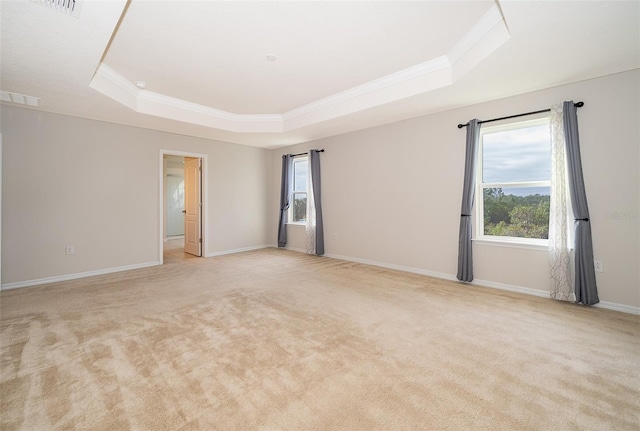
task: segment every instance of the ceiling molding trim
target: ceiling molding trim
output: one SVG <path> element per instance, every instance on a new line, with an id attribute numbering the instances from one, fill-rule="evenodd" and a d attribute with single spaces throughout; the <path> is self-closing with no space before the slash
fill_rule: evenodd
<path id="1" fill-rule="evenodd" d="M 190 102 L 161 94 L 139 89 L 131 82 L 102 62 L 89 85 L 93 89 L 137 112 L 214 128 L 236 132 L 254 132 L 277 133 L 283 131 L 282 122 L 282 116 L 278 114 L 237 114 Z"/>
<path id="2" fill-rule="evenodd" d="M 451 85 L 511 38 L 497 3 L 469 30 L 447 54 L 385 76 L 293 109 L 282 114 L 238 114 L 140 89 L 106 64 L 101 63 L 90 84 L 92 88 L 137 112 L 218 129 L 241 133 L 280 133 L 290 131 L 420 94 Z"/>
<path id="3" fill-rule="evenodd" d="M 278 114 L 236 114 L 155 93 L 144 91 L 138 97 L 138 112 L 161 117 L 239 133 L 283 133 L 283 125 L 282 116 Z"/>
<path id="4" fill-rule="evenodd" d="M 237 114 L 198 104 L 175 98 L 161 94 L 144 90 L 139 93 L 138 98 L 151 104 L 168 105 L 202 114 L 215 116 L 228 121 L 249 122 L 257 121 L 262 122 L 282 121 L 282 115 L 278 114 Z"/>
<path id="5" fill-rule="evenodd" d="M 289 131 L 352 113 L 368 109 L 394 101 L 424 93 L 453 84 L 457 79 L 469 71 L 510 38 L 508 29 L 497 4 L 490 8 L 458 42 L 448 54 L 386 76 L 294 109 L 283 114 L 285 131 Z"/>
<path id="6" fill-rule="evenodd" d="M 291 110 L 283 114 L 283 118 L 286 120 L 317 110 L 329 107 L 366 94 L 397 85 L 415 78 L 422 77 L 438 71 L 442 69 L 449 68 L 451 64 L 446 56 L 442 56 L 431 60 L 399 71 L 335 94 L 315 101 Z"/>
<path id="7" fill-rule="evenodd" d="M 435 90 L 452 84 L 452 70 L 450 62 L 445 55 L 433 60 L 386 76 L 306 105 L 283 114 L 285 131 L 289 131 L 368 109 L 398 100 Z"/>
<path id="8" fill-rule="evenodd" d="M 479 42 L 497 25 L 501 23 L 506 26 L 502 17 L 502 15 L 497 5 L 493 5 L 480 19 L 456 44 L 449 52 L 448 55 L 449 59 L 454 63 L 459 60 L 462 56 L 474 47 Z"/>
<path id="9" fill-rule="evenodd" d="M 93 89 L 111 98 L 137 112 L 137 98 L 140 90 L 132 83 L 127 80 L 121 75 L 103 63 L 100 64 L 89 85 Z"/>
<path id="10" fill-rule="evenodd" d="M 497 49 L 509 40 L 511 36 L 505 21 L 497 4 L 487 11 L 483 16 L 460 40 L 452 49 L 448 54 L 453 66 L 453 80 L 455 81 L 468 72 Z"/>

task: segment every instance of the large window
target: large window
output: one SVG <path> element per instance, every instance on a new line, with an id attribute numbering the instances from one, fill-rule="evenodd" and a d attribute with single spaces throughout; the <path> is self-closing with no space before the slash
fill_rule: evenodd
<path id="1" fill-rule="evenodd" d="M 290 211 L 290 223 L 302 223 L 306 222 L 307 210 L 307 191 L 308 170 L 309 166 L 308 161 L 308 157 L 304 156 L 305 157 L 296 157 L 293 161 L 293 172 L 292 203 Z"/>
<path id="2" fill-rule="evenodd" d="M 482 128 L 480 136 L 476 199 L 478 211 L 476 215 L 478 239 L 547 245 L 549 222 L 551 159 L 550 161 L 550 131 L 548 118 L 514 123 L 506 125 Z"/>

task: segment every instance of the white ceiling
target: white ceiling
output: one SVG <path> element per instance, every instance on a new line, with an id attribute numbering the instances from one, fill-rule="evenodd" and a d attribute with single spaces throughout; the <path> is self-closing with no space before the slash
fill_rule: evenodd
<path id="1" fill-rule="evenodd" d="M 640 67 L 640 2 L 558 1 L 289 1 L 179 1 L 135 0 L 83 1 L 78 19 L 40 4 L 50 0 L 4 0 L 0 2 L 1 26 L 1 90 L 41 98 L 41 106 L 34 109 L 268 148 L 306 141 L 439 111 L 623 71 Z M 139 80 L 148 83 L 144 91 L 133 86 Z M 274 55 L 277 61 L 267 61 L 267 55 Z"/>

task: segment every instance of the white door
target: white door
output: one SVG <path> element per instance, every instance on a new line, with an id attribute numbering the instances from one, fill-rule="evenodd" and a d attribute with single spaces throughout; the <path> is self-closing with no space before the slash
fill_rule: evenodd
<path id="1" fill-rule="evenodd" d="M 201 159 L 197 158 L 185 157 L 184 170 L 184 190 L 185 194 L 184 203 L 185 213 L 184 222 L 185 252 L 191 254 L 198 256 L 202 256 L 201 220 L 202 216 L 201 209 Z"/>

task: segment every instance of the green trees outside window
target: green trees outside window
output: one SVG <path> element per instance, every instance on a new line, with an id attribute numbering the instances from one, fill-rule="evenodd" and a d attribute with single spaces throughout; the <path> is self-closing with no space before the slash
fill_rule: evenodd
<path id="1" fill-rule="evenodd" d="M 502 188 L 483 188 L 484 208 L 484 235 L 544 239 L 548 239 L 549 221 L 550 195 L 534 194 L 522 196 L 504 193 Z"/>

